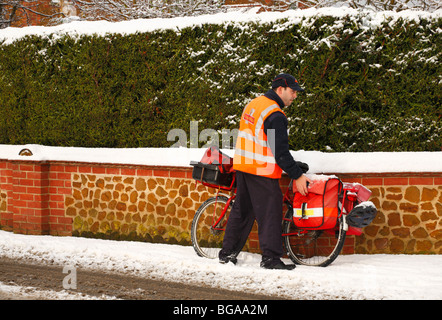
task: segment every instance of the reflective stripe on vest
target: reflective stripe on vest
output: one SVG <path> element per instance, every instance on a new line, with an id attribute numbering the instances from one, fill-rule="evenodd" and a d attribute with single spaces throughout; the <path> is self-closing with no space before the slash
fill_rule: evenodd
<path id="1" fill-rule="evenodd" d="M 282 169 L 277 165 L 273 154 L 271 150 L 270 145 L 275 142 L 274 131 L 269 131 L 269 137 L 264 133 L 264 122 L 266 118 L 276 111 L 283 113 L 277 104 L 272 100 L 263 96 L 254 100 L 245 108 L 242 116 L 236 145 L 233 169 L 253 174 L 277 179 L 281 177 Z"/>

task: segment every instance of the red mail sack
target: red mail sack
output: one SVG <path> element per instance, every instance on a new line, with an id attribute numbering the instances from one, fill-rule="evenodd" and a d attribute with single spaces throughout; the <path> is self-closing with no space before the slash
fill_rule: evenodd
<path id="1" fill-rule="evenodd" d="M 315 230 L 330 229 L 335 227 L 339 215 L 338 202 L 339 193 L 342 192 L 342 182 L 337 178 L 328 178 L 324 180 L 315 180 L 308 187 L 309 192 L 306 196 L 302 196 L 299 192 L 295 192 L 293 203 L 293 223 L 299 228 L 303 228 Z"/>
<path id="2" fill-rule="evenodd" d="M 215 146 L 210 146 L 205 152 L 200 162 L 204 164 L 211 164 L 218 165 L 219 169 L 221 173 L 229 173 L 233 172 L 233 158 L 232 158 L 225 154 L 221 152 L 219 148 Z"/>

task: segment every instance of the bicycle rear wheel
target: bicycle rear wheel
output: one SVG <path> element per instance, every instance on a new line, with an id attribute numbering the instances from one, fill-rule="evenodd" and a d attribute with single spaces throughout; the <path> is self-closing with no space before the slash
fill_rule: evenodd
<path id="1" fill-rule="evenodd" d="M 324 267 L 330 265 L 338 256 L 342 250 L 345 241 L 346 233 L 343 217 L 338 220 L 336 229 L 332 230 L 305 230 L 298 228 L 294 225 L 293 220 L 288 218 L 283 223 L 283 233 L 284 243 L 288 256 L 294 263 L 311 266 L 319 266 Z"/>
<path id="2" fill-rule="evenodd" d="M 191 238 L 192 244 L 196 252 L 199 256 L 212 259 L 217 258 L 223 242 L 225 228 L 233 201 L 229 202 L 229 198 L 222 196 L 208 198 L 198 209 L 193 219 L 191 229 Z"/>

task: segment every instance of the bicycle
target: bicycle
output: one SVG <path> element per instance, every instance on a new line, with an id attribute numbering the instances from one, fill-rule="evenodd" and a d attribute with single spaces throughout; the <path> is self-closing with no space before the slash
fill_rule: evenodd
<path id="1" fill-rule="evenodd" d="M 293 189 L 293 180 L 291 180 L 283 199 L 286 208 L 286 212 L 282 219 L 282 233 L 284 246 L 288 257 L 296 264 L 325 267 L 331 264 L 342 251 L 347 234 L 362 234 L 361 228 L 372 222 L 376 214 L 370 205 L 370 217 L 364 217 L 363 223 L 357 219 L 360 212 L 356 212 L 356 217 L 350 226 L 347 220 L 353 209 L 366 202 L 371 195 L 371 191 L 359 183 L 343 183 L 338 196 L 338 214 L 336 222 L 332 228 L 324 229 L 300 228 L 295 224 L 293 202 L 295 193 Z M 191 162 L 194 167 L 193 178 L 206 186 L 213 187 L 218 189 L 217 195 L 206 200 L 198 209 L 193 219 L 191 227 L 191 239 L 193 247 L 199 256 L 212 259 L 217 258 L 222 245 L 225 229 L 231 209 L 236 198 L 235 189 L 235 172 L 223 173 L 218 165 Z M 224 175 L 224 183 L 220 184 L 215 175 Z M 204 172 L 209 172 L 209 177 L 204 177 Z M 301 217 L 296 219 L 305 219 L 303 212 Z M 226 175 L 231 177 L 226 180 Z"/>

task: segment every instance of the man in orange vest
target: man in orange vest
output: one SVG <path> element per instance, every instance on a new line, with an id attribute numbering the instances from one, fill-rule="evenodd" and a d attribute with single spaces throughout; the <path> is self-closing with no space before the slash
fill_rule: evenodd
<path id="1" fill-rule="evenodd" d="M 279 184 L 279 180 L 283 170 L 295 181 L 298 191 L 305 196 L 307 192 L 307 182 L 312 182 L 305 175 L 292 156 L 289 151 L 287 127 L 288 121 L 282 109 L 292 103 L 299 91 L 304 91 L 293 76 L 286 74 L 280 74 L 272 82 L 272 88 L 263 95 L 251 101 L 245 108 L 242 114 L 235 151 L 233 168 L 237 171 L 236 176 L 237 188 L 236 199 L 232 208 L 226 228 L 222 249 L 219 254 L 219 262 L 224 263 L 232 262 L 236 264 L 237 256 L 242 249 L 246 242 L 255 220 L 258 224 L 258 233 L 260 246 L 262 253 L 261 267 L 268 269 L 294 269 L 296 265 L 286 265 L 280 260 L 283 254 L 282 223 L 282 204 L 283 197 Z"/>

